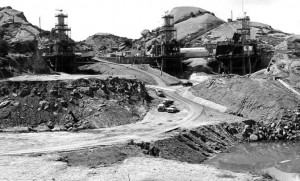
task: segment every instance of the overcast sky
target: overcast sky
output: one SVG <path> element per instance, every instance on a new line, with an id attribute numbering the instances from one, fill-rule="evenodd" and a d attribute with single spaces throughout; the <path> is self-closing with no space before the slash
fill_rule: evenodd
<path id="1" fill-rule="evenodd" d="M 68 23 L 72 30 L 72 38 L 78 41 L 84 39 L 98 32 L 109 33 L 130 38 L 140 38 L 140 32 L 144 29 L 153 29 L 161 25 L 161 17 L 165 11 L 170 10 L 174 7 L 181 6 L 193 6 L 202 8 L 212 12 L 218 17 L 224 20 L 230 17 L 231 9 L 235 17 L 242 14 L 242 0 L 46 0 L 0 0 L 0 7 L 9 6 L 20 11 L 23 11 L 29 22 L 35 25 L 39 25 L 39 17 L 41 17 L 42 23 L 42 28 L 46 30 L 50 30 L 56 22 L 54 15 L 56 13 L 55 9 L 63 9 L 69 14 Z M 244 0 L 244 8 L 251 20 L 263 23 L 270 25 L 274 28 L 290 33 L 300 34 L 300 17 L 298 13 L 300 6 L 300 0 Z"/>

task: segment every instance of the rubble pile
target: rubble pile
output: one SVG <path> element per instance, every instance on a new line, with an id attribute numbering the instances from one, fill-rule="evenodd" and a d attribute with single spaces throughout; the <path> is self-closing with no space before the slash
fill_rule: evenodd
<path id="1" fill-rule="evenodd" d="M 148 99 L 148 95 L 142 82 L 131 79 L 107 78 L 109 79 L 94 79 L 85 79 L 58 81 L 33 81 L 29 82 L 5 81 L 0 82 L 0 129 L 14 128 L 22 130 L 23 132 L 36 131 L 75 131 L 83 129 L 115 126 L 135 122 L 141 119 L 148 109 L 147 103 Z"/>
<path id="2" fill-rule="evenodd" d="M 278 121 L 266 124 L 262 122 L 258 122 L 253 125 L 245 125 L 245 126 L 242 132 L 242 135 L 245 140 L 252 141 L 264 141 L 269 140 L 267 141 L 284 140 L 299 140 L 300 138 L 300 113 L 298 109 L 297 111 L 293 112 L 288 115 L 287 115 L 282 119 Z"/>

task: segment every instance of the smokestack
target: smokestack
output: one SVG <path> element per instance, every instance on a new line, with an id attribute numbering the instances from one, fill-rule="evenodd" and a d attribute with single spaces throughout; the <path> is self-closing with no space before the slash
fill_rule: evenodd
<path id="1" fill-rule="evenodd" d="M 233 21 L 233 11 L 231 9 L 231 18 Z"/>

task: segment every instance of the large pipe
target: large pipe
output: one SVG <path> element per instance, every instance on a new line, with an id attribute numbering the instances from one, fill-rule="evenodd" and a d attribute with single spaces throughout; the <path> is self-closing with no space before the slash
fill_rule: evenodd
<path id="1" fill-rule="evenodd" d="M 186 56 L 184 57 L 191 58 L 206 57 L 210 56 L 209 55 L 209 51 L 206 48 L 202 47 L 194 47 L 192 48 L 180 48 L 180 53 L 184 54 Z"/>

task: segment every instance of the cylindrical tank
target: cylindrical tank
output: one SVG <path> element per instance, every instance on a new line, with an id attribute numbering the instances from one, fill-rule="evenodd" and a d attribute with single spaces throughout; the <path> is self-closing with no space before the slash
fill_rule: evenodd
<path id="1" fill-rule="evenodd" d="M 164 20 L 164 26 L 170 26 L 171 24 L 171 19 L 167 17 L 165 17 Z"/>
<path id="2" fill-rule="evenodd" d="M 62 16 L 58 16 L 58 25 L 64 25 L 64 17 Z"/>
<path id="3" fill-rule="evenodd" d="M 191 48 L 180 48 L 180 53 L 182 53 L 186 56 L 184 57 L 190 58 L 205 57 L 209 56 L 209 52 L 206 48 L 202 47 L 195 47 Z"/>
<path id="4" fill-rule="evenodd" d="M 173 25 L 173 21 L 174 17 L 170 15 L 167 15 L 163 17 L 164 21 L 163 19 L 163 26 L 172 26 Z"/>

